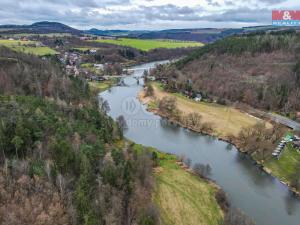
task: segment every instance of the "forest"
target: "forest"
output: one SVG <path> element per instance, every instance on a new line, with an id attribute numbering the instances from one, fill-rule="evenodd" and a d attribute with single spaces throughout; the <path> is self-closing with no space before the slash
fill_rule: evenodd
<path id="1" fill-rule="evenodd" d="M 158 219 L 157 209 L 151 204 L 153 153 L 147 150 L 136 151 L 133 144 L 122 139 L 122 128 L 105 114 L 109 108 L 103 104 L 99 111 L 98 101 L 91 93 L 87 84 L 78 78 L 71 78 L 65 75 L 53 59 L 41 59 L 34 56 L 13 52 L 5 48 L 0 49 L 0 150 L 0 202 L 5 203 L 0 206 L 0 224 L 11 225 L 58 224 L 82 224 L 86 225 L 109 224 L 155 224 Z"/>
<path id="2" fill-rule="evenodd" d="M 299 59 L 300 47 L 300 37 L 299 33 L 287 31 L 287 32 L 260 33 L 256 34 L 234 36 L 226 38 L 198 49 L 186 57 L 173 64 L 162 66 L 152 71 L 151 75 L 155 76 L 159 79 L 167 80 L 166 90 L 173 92 L 182 92 L 201 93 L 204 98 L 208 101 L 216 101 L 223 104 L 240 102 L 258 108 L 279 113 L 296 120 L 296 114 L 300 109 L 300 63 Z"/>

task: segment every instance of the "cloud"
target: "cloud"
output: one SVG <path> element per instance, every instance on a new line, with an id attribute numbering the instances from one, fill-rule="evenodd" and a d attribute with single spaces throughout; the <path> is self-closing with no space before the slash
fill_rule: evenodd
<path id="1" fill-rule="evenodd" d="M 244 7 L 245 3 L 244 0 L 205 0 L 206 4 L 198 4 L 190 4 L 189 1 L 179 0 L 102 0 L 30 0 L 23 1 L 17 0 L 0 0 L 0 24 L 27 24 L 44 20 L 61 22 L 73 26 L 80 28 L 92 27 L 119 28 L 125 27 L 135 29 L 137 25 L 140 27 L 148 27 L 154 24 L 157 26 L 162 23 L 162 29 L 166 29 L 165 24 L 172 24 L 172 27 L 181 24 L 186 24 L 183 26 L 193 27 L 197 24 L 202 24 L 203 21 L 209 21 L 220 22 L 224 27 L 224 22 L 263 23 L 269 23 L 271 8 L 275 7 L 286 1 L 290 3 L 295 0 L 254 0 L 247 2 L 247 7 Z"/>
<path id="2" fill-rule="evenodd" d="M 202 19 L 219 22 L 222 21 L 222 22 L 226 21 L 231 22 L 247 22 L 251 23 L 254 22 L 261 23 L 259 22 L 265 23 L 271 20 L 271 15 L 270 10 L 264 8 L 260 9 L 251 9 L 244 7 L 245 8 L 240 8 L 229 10 L 223 13 L 208 16 L 202 17 Z"/>

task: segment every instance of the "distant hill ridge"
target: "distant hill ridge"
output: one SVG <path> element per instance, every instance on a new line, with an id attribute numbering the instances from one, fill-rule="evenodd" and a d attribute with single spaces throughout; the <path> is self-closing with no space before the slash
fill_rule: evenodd
<path id="1" fill-rule="evenodd" d="M 40 22 L 34 23 L 30 25 L 0 25 L 0 34 L 3 33 L 64 33 L 79 34 L 83 32 L 81 31 L 66 25 L 58 22 L 53 22 L 44 21 Z"/>
<path id="2" fill-rule="evenodd" d="M 127 37 L 133 38 L 148 39 L 168 39 L 190 41 L 196 41 L 206 43 L 211 43 L 229 36 L 239 34 L 270 31 L 277 30 L 281 30 L 292 29 L 299 30 L 299 27 L 294 27 L 290 28 L 286 27 L 260 26 L 253 27 L 235 28 L 204 28 L 182 29 L 172 29 L 152 31 L 146 30 L 101 30 L 94 28 L 87 30 L 79 30 L 71 27 L 62 23 L 56 22 L 43 21 L 41 22 L 37 22 L 30 25 L 0 25 L 0 34 L 37 33 L 35 34 L 60 33 L 70 33 L 76 35 L 80 35 L 84 34 L 102 36 Z"/>

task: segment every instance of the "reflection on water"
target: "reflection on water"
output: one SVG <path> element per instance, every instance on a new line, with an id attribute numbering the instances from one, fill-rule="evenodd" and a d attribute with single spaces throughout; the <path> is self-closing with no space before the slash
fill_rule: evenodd
<path id="1" fill-rule="evenodd" d="M 133 122 L 125 134 L 126 138 L 143 145 L 150 146 L 169 153 L 180 155 L 184 155 L 195 163 L 209 164 L 213 169 L 213 173 L 209 176 L 220 185 L 228 195 L 232 205 L 239 208 L 256 221 L 257 225 L 300 225 L 300 200 L 291 195 L 286 186 L 282 185 L 278 180 L 267 174 L 254 164 L 254 162 L 246 155 L 238 152 L 235 147 L 227 143 L 220 141 L 213 137 L 202 135 L 182 128 L 170 123 L 166 120 L 145 111 L 143 106 L 138 102 L 140 110 L 134 115 L 130 115 L 122 110 L 122 104 L 125 98 L 137 96 L 142 87 L 137 85 L 135 79 L 127 78 L 124 80 L 128 87 L 115 87 L 108 91 L 101 94 L 102 97 L 109 102 L 111 108 L 110 115 L 114 118 L 120 115 L 124 115 L 126 120 Z M 141 76 L 144 72 L 141 70 L 135 72 L 133 76 Z M 155 64 L 146 64 L 141 67 L 151 67 Z"/>
<path id="2" fill-rule="evenodd" d="M 294 195 L 293 193 L 289 192 L 286 195 L 285 199 L 286 209 L 286 213 L 287 211 L 288 215 L 292 215 L 296 213 L 298 208 L 298 206 L 299 198 Z M 299 222 L 300 224 L 300 221 Z"/>

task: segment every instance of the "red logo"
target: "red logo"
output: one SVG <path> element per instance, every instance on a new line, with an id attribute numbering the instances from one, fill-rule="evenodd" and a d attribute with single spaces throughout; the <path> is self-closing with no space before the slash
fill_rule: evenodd
<path id="1" fill-rule="evenodd" d="M 273 10 L 272 13 L 272 18 L 273 22 L 275 20 L 283 20 L 287 21 L 292 20 L 300 20 L 300 10 Z"/>

